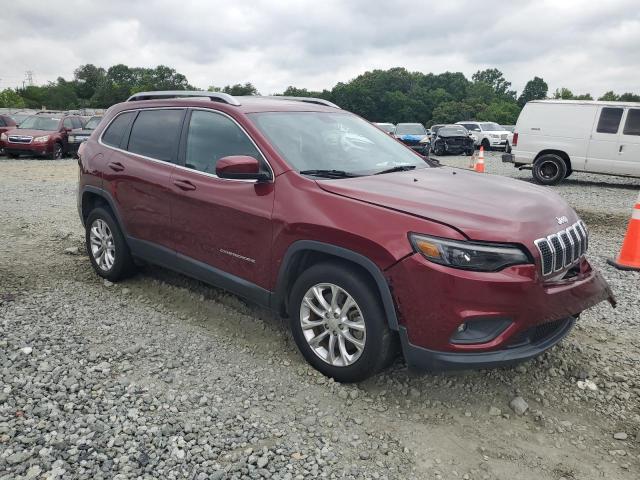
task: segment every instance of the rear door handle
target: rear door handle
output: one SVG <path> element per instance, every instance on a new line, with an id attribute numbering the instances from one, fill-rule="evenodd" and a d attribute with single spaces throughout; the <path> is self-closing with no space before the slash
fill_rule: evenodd
<path id="1" fill-rule="evenodd" d="M 194 184 L 187 180 L 179 179 L 177 179 L 172 182 L 176 185 L 176 186 L 182 190 L 187 191 L 196 190 L 196 186 Z"/>
<path id="2" fill-rule="evenodd" d="M 110 162 L 111 163 L 108 163 L 109 168 L 110 168 L 114 171 L 119 172 L 124 170 L 126 168 L 119 162 Z"/>

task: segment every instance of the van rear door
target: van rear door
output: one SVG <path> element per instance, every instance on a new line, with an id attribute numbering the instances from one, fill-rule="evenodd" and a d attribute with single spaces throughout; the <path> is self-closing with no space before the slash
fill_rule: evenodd
<path id="1" fill-rule="evenodd" d="M 640 176 L 640 108 L 627 108 L 622 122 L 623 126 L 620 136 L 620 144 L 618 150 L 618 162 L 621 170 L 619 174 L 626 175 Z"/>
<path id="2" fill-rule="evenodd" d="M 624 112 L 624 107 L 600 106 L 598 112 L 589 143 L 589 147 L 587 157 L 586 170 L 590 172 L 598 172 L 614 174 L 619 174 L 619 149 L 620 143 L 619 134 L 621 122 Z"/>

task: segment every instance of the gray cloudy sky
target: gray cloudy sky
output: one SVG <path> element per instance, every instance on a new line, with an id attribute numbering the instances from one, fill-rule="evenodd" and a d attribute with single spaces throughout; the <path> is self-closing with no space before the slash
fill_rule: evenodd
<path id="1" fill-rule="evenodd" d="M 278 92 L 290 85 L 312 89 L 329 88 L 339 81 L 346 81 L 367 70 L 400 66 L 424 72 L 463 71 L 468 77 L 477 70 L 497 66 L 519 91 L 533 75 L 543 76 L 552 90 L 565 85 L 575 93 L 591 92 L 595 97 L 607 90 L 640 92 L 640 4 L 638 0 L 476 1 L 312 0 L 237 0 L 233 1 L 201 0 L 120 0 L 88 1 L 13 0 L 3 2 L 0 25 L 4 40 L 0 49 L 0 88 L 22 84 L 26 70 L 32 71 L 37 84 L 61 77 L 71 78 L 75 67 L 87 63 L 105 67 L 120 63 L 135 66 L 169 65 L 187 76 L 190 83 L 203 88 L 252 81 L 263 94 Z"/>

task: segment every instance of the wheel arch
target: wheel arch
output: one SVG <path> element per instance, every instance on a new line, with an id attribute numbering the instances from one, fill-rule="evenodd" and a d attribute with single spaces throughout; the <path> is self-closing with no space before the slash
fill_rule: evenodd
<path id="1" fill-rule="evenodd" d="M 377 289 L 380 296 L 389 328 L 398 331 L 398 320 L 390 288 L 380 268 L 368 258 L 354 251 L 341 247 L 321 242 L 309 240 L 300 240 L 292 244 L 288 249 L 280 266 L 278 273 L 276 287 L 272 300 L 272 308 L 284 317 L 288 316 L 287 307 L 289 293 L 297 277 L 305 270 L 313 265 L 323 261 L 340 260 L 348 262 L 368 276 Z"/>
<path id="2" fill-rule="evenodd" d="M 85 224 L 90 212 L 94 209 L 101 206 L 106 207 L 112 212 L 122 231 L 126 239 L 127 236 L 124 224 L 114 201 L 110 194 L 104 190 L 93 186 L 85 186 L 82 191 L 80 207 L 80 213 L 83 224 Z"/>

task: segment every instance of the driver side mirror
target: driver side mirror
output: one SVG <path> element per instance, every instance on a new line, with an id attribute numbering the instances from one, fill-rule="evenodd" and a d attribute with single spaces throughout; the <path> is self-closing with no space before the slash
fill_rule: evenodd
<path id="1" fill-rule="evenodd" d="M 255 180 L 259 182 L 267 181 L 271 178 L 268 174 L 260 171 L 260 162 L 255 158 L 250 156 L 240 155 L 221 157 L 216 163 L 216 175 L 221 178 L 234 179 Z"/>

